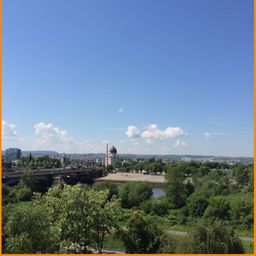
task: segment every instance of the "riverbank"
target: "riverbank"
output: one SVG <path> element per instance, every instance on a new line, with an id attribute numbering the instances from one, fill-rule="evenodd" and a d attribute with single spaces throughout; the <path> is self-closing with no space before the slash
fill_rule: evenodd
<path id="1" fill-rule="evenodd" d="M 138 181 L 144 182 L 145 181 L 151 183 L 158 184 L 162 184 L 166 182 L 166 181 L 163 175 L 146 175 L 139 173 L 111 173 L 107 175 L 107 176 L 95 179 L 95 180 L 100 181 L 108 181 L 119 182 Z"/>

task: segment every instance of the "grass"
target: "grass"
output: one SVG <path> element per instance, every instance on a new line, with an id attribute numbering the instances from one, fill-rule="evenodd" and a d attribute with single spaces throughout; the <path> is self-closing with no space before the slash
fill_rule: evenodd
<path id="1" fill-rule="evenodd" d="M 253 202 L 254 197 L 254 193 L 252 192 L 241 192 L 237 193 L 231 194 L 224 196 L 231 201 L 237 199 L 245 200 L 246 201 Z"/>
<path id="2" fill-rule="evenodd" d="M 112 251 L 110 250 L 117 251 L 123 251 L 124 253 L 125 249 L 125 248 L 121 240 L 114 235 L 114 233 L 110 233 L 112 234 L 107 235 L 104 242 L 104 250 L 108 250 Z"/>
<path id="3" fill-rule="evenodd" d="M 252 238 L 254 237 L 254 233 L 253 229 L 247 230 L 245 230 L 235 229 L 235 234 L 241 237 L 252 237 Z"/>
<path id="4" fill-rule="evenodd" d="M 242 241 L 244 249 L 246 254 L 254 254 L 254 243 L 249 241 Z"/>

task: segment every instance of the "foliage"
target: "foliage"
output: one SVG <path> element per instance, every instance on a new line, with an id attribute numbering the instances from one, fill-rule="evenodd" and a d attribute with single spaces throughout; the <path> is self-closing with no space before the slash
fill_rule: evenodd
<path id="1" fill-rule="evenodd" d="M 174 209 L 170 210 L 169 215 L 167 217 L 169 222 L 171 226 L 180 225 L 181 225 L 185 224 L 187 220 L 186 213 L 186 208 L 182 208 L 180 209 Z"/>
<path id="2" fill-rule="evenodd" d="M 186 195 L 184 180 L 184 174 L 181 167 L 177 165 L 178 166 L 170 166 L 167 173 L 166 177 L 167 181 L 166 190 L 167 196 L 169 200 L 174 206 L 174 207 L 179 208 L 185 205 Z"/>
<path id="3" fill-rule="evenodd" d="M 208 198 L 219 195 L 226 195 L 230 193 L 229 184 L 229 182 L 227 176 L 221 173 L 215 171 L 211 171 L 208 175 L 205 176 L 197 182 L 196 191 L 197 192 L 204 195 Z"/>
<path id="4" fill-rule="evenodd" d="M 155 253 L 159 250 L 161 242 L 160 239 L 163 233 L 154 222 L 150 217 L 150 219 L 138 213 L 136 213 L 131 217 L 125 230 L 123 230 L 119 233 L 124 244 L 126 249 L 126 253 L 149 253 L 147 254 Z"/>
<path id="5" fill-rule="evenodd" d="M 27 157 L 24 156 L 19 159 L 17 164 L 21 167 L 25 167 L 30 169 L 43 168 L 59 168 L 61 165 L 61 163 L 59 159 L 50 158 L 49 156 L 45 156 L 34 158 L 30 155 Z"/>
<path id="6" fill-rule="evenodd" d="M 175 254 L 176 252 L 177 242 L 178 244 L 177 238 L 172 235 L 165 233 L 165 235 L 164 233 L 160 239 L 161 243 L 157 253 L 164 254 Z"/>
<path id="7" fill-rule="evenodd" d="M 222 219 L 229 219 L 230 204 L 226 198 L 222 196 L 217 196 L 209 199 L 209 205 L 206 209 L 204 215 L 204 217 L 210 217 Z"/>
<path id="8" fill-rule="evenodd" d="M 146 182 L 128 182 L 122 186 L 120 190 L 120 192 L 121 206 L 124 208 L 131 208 L 137 206 L 138 206 L 144 201 L 150 199 L 153 193 L 152 191 L 152 187 Z"/>
<path id="9" fill-rule="evenodd" d="M 72 186 L 64 185 L 63 189 L 57 186 L 50 189 L 49 190 L 44 198 L 37 198 L 38 203 L 42 200 L 44 205 L 47 209 L 51 217 L 51 222 L 60 229 L 61 241 L 74 244 L 78 244 L 81 252 L 85 253 L 88 252 L 87 246 L 91 246 L 96 245 L 98 252 L 102 251 L 105 235 L 109 233 L 111 229 L 115 226 L 115 220 L 118 210 L 118 201 L 114 198 L 108 202 L 108 191 L 96 191 L 91 189 L 87 189 L 80 184 Z"/>
<path id="10" fill-rule="evenodd" d="M 15 235 L 12 237 L 8 237 L 6 240 L 6 247 L 5 251 L 8 253 L 13 254 L 17 254 L 21 253 L 28 254 L 32 252 L 34 250 L 33 247 L 31 239 L 29 238 L 29 234 L 25 233 L 21 233 L 20 235 Z"/>
<path id="11" fill-rule="evenodd" d="M 170 204 L 169 203 L 166 199 L 167 198 L 161 198 L 163 199 L 149 200 L 144 201 L 140 204 L 140 208 L 147 214 L 151 214 L 160 216 L 164 216 L 169 213 L 168 212 L 170 208 Z"/>
<path id="12" fill-rule="evenodd" d="M 190 216 L 195 217 L 199 217 L 203 216 L 204 212 L 208 205 L 208 200 L 205 195 L 198 193 L 193 193 L 188 199 L 187 205 L 189 213 Z"/>
<path id="13" fill-rule="evenodd" d="M 238 226 L 241 228 L 246 229 L 250 229 L 253 225 L 253 201 L 251 200 L 246 200 L 243 198 L 238 198 L 231 201 L 230 202 L 230 217 L 232 221 L 233 225 Z"/>
<path id="14" fill-rule="evenodd" d="M 187 180 L 186 184 L 185 182 L 184 190 L 186 194 L 187 197 L 191 195 L 194 191 L 195 188 L 193 184 L 188 180 Z"/>
<path id="15" fill-rule="evenodd" d="M 207 166 L 201 166 L 200 168 L 196 169 L 193 173 L 194 176 L 201 177 L 208 175 L 209 171 L 210 173 L 210 168 Z"/>
<path id="16" fill-rule="evenodd" d="M 7 197 L 10 193 L 10 189 L 6 184 L 2 184 L 2 194 L 3 198 Z"/>
<path id="17" fill-rule="evenodd" d="M 58 239 L 56 230 L 53 229 L 50 223 L 50 219 L 48 213 L 42 205 L 33 205 L 25 203 L 14 204 L 10 211 L 6 215 L 5 219 L 6 221 L 3 228 L 3 232 L 5 237 L 4 252 L 7 253 L 52 253 L 56 252 Z"/>
<path id="18" fill-rule="evenodd" d="M 13 191 L 15 191 L 17 200 L 22 201 L 30 201 L 32 197 L 32 193 L 31 189 L 25 186 L 21 186 L 23 187 L 17 188 Z"/>
<path id="19" fill-rule="evenodd" d="M 97 191 L 106 190 L 108 191 L 108 197 L 109 201 L 114 195 L 117 199 L 118 195 L 118 186 L 116 184 L 107 182 L 97 182 L 93 185 L 93 189 Z"/>
<path id="20" fill-rule="evenodd" d="M 36 183 L 37 179 L 35 175 L 32 175 L 34 174 L 30 171 L 26 171 L 22 176 L 21 180 L 27 188 L 28 188 L 32 191 L 34 191 L 36 187 Z"/>
<path id="21" fill-rule="evenodd" d="M 205 254 L 240 254 L 244 253 L 242 242 L 235 236 L 233 230 L 222 222 L 216 221 L 211 223 L 209 222 L 204 225 L 197 225 L 190 233 L 185 242 L 183 240 L 182 246 L 179 246 L 178 253 L 189 253 L 198 254 L 196 253 Z"/>
<path id="22" fill-rule="evenodd" d="M 242 165 L 237 165 L 239 166 L 235 167 L 234 172 L 234 176 L 236 180 L 238 183 L 239 184 L 243 186 L 247 185 L 249 181 L 249 175 L 248 168 L 246 166 Z"/>

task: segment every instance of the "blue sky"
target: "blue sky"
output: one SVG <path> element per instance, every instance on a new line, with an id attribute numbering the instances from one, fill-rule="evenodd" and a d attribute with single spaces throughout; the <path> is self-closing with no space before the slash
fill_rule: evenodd
<path id="1" fill-rule="evenodd" d="M 3 0 L 3 111 L 2 115 L 3 135 L 3 149 L 10 147 L 19 147 L 25 150 L 56 150 L 60 152 L 105 152 L 105 142 L 115 145 L 120 153 L 187 154 L 204 154 L 239 156 L 253 156 L 253 0 L 181 0 L 141 1 L 57 0 Z"/>

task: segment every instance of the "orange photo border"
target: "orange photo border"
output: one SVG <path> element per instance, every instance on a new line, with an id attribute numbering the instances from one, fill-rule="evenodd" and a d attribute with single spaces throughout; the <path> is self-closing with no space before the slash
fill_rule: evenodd
<path id="1" fill-rule="evenodd" d="M 255 18 L 256 10 L 256 6 L 255 4 L 256 0 L 254 0 L 254 40 L 253 44 L 254 50 L 254 68 L 253 66 L 254 74 L 254 82 L 256 78 L 256 72 L 255 63 L 256 55 L 255 50 L 256 46 L 255 39 L 256 16 Z M 0 185 L 0 219 L 2 220 L 2 152 L 0 155 L 0 162 L 1 166 L 0 177 L 1 180 Z M 2 0 L 0 0 L 0 39 L 1 37 L 0 44 L 0 49 L 1 55 L 2 57 Z M 17 255 L 21 256 L 28 255 L 32 255 L 36 256 L 40 255 L 44 256 L 45 255 L 62 255 L 60 256 L 73 255 L 71 254 L 2 254 L 3 255 Z M 255 99 L 254 102 L 254 159 L 255 159 L 256 154 L 255 153 L 255 146 L 256 142 L 255 131 L 256 131 L 255 126 L 255 112 L 256 108 Z M 2 59 L 1 57 L 0 63 L 0 78 L 1 76 L 0 97 L 1 102 L 2 104 Z M 193 256 L 206 255 L 204 254 L 149 254 L 152 255 L 170 256 L 173 255 L 195 255 Z M 0 237 L 1 235 L 0 244 L 0 254 L 1 256 L 2 251 L 2 221 L 0 223 Z M 242 255 L 254 255 L 256 254 L 255 243 L 254 245 L 254 254 L 227 254 L 230 255 L 235 255 L 233 256 Z M 254 243 L 255 241 L 255 229 L 256 225 L 255 222 L 256 216 L 256 212 L 254 208 Z M 148 254 L 119 254 L 121 255 L 128 255 L 132 256 L 137 255 L 150 255 Z M 0 115 L 2 121 L 2 105 L 1 103 L 0 105 Z M 255 196 L 256 186 L 256 181 L 254 178 L 254 194 Z M 254 99 L 256 98 L 256 94 L 255 85 L 254 83 Z M 226 254 L 206 254 L 214 256 L 218 255 L 228 255 Z M 100 254 L 103 255 L 109 256 L 114 255 L 119 255 L 117 254 Z M 2 138 L 0 141 L 0 147 L 2 151 Z M 2 124 L 0 127 L 0 132 L 2 136 Z M 254 207 L 256 203 L 255 197 L 254 195 Z M 255 170 L 256 165 L 254 160 L 254 169 Z M 90 254 L 78 254 L 81 255 L 92 255 Z"/>

